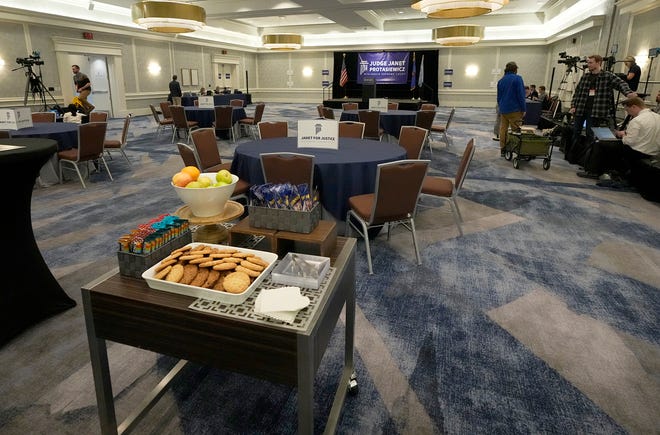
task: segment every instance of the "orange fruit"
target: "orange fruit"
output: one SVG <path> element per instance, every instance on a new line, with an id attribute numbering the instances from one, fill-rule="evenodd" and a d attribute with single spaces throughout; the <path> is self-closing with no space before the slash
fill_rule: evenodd
<path id="1" fill-rule="evenodd" d="M 173 176 L 172 179 L 172 184 L 179 187 L 184 187 L 189 183 L 193 181 L 194 181 L 192 177 L 189 173 L 185 172 L 179 172 Z"/>
<path id="2" fill-rule="evenodd" d="M 194 182 L 195 181 L 197 180 L 200 174 L 200 171 L 197 167 L 193 166 L 185 166 L 180 172 L 188 173 L 192 178 Z"/>

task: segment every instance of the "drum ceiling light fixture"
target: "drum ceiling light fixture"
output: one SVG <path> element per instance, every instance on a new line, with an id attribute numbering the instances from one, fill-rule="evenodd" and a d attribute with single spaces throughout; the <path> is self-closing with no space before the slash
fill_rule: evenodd
<path id="1" fill-rule="evenodd" d="M 447 26 L 433 29 L 433 40 L 437 43 L 444 46 L 467 46 L 472 45 L 480 41 L 484 35 L 484 27 L 479 25 L 456 25 L 452 26 Z"/>
<path id="2" fill-rule="evenodd" d="M 303 36 L 296 34 L 267 34 L 262 36 L 262 42 L 264 47 L 268 49 L 275 50 L 285 51 L 290 50 L 296 50 L 301 48 L 303 43 Z"/>
<path id="3" fill-rule="evenodd" d="M 464 18 L 477 16 L 489 13 L 501 9 L 504 5 L 508 4 L 509 0 L 464 0 L 460 1 L 452 0 L 412 0 L 411 7 L 426 13 L 428 18 Z"/>
<path id="4" fill-rule="evenodd" d="M 172 1 L 144 1 L 133 4 L 131 8 L 132 20 L 137 24 L 151 31 L 163 33 L 186 33 L 200 30 L 204 27 L 206 19 L 206 13 L 204 8 L 192 4 Z"/>

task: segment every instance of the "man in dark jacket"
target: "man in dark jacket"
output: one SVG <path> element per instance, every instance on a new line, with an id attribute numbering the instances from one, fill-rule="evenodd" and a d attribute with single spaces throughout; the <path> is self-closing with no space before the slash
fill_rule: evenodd
<path id="1" fill-rule="evenodd" d="M 169 84 L 170 95 L 172 99 L 172 105 L 181 105 L 182 90 L 178 81 L 177 80 L 177 75 L 173 75 L 172 80 Z"/>
<path id="2" fill-rule="evenodd" d="M 497 88 L 497 100 L 500 116 L 500 131 L 499 135 L 501 156 L 504 156 L 508 129 L 510 125 L 513 132 L 519 132 L 521 128 L 526 108 L 524 83 L 521 77 L 517 75 L 518 68 L 516 62 L 508 62 L 505 67 L 505 75 L 498 81 Z"/>

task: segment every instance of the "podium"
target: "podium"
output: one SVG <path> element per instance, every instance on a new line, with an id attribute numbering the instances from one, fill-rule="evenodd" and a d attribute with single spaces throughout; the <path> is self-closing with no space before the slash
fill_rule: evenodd
<path id="1" fill-rule="evenodd" d="M 376 98 L 376 80 L 373 78 L 364 78 L 362 86 L 362 101 L 368 104 L 369 98 Z"/>

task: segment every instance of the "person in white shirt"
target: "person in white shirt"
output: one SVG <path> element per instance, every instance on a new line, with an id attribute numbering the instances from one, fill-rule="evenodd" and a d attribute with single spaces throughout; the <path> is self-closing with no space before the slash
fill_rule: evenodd
<path id="1" fill-rule="evenodd" d="M 616 136 L 621 138 L 622 142 L 633 151 L 640 154 L 639 158 L 645 158 L 660 155 L 660 115 L 647 108 L 640 97 L 632 97 L 623 101 L 622 103 L 626 111 L 632 118 L 625 130 L 615 132 Z"/>
<path id="2" fill-rule="evenodd" d="M 81 122 L 82 124 L 83 114 L 78 112 L 77 106 L 73 104 L 71 104 L 67 107 L 67 111 L 63 116 L 63 122 L 76 123 L 80 124 Z"/>

